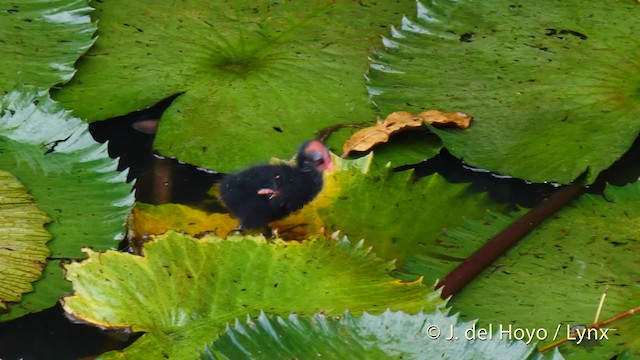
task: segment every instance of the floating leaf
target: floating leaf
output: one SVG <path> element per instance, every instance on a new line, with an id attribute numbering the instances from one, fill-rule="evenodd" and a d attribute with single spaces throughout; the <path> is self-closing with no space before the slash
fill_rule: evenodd
<path id="1" fill-rule="evenodd" d="M 333 155 L 335 171 L 325 174 L 323 189 L 314 200 L 299 211 L 281 220 L 270 223 L 270 227 L 277 230 L 281 238 L 298 240 L 321 235 L 326 236 L 337 231 L 351 238 L 366 239 L 378 256 L 402 263 L 407 253 L 424 253 L 424 247 L 436 241 L 441 229 L 461 225 L 465 217 L 479 217 L 488 209 L 507 211 L 511 206 L 492 199 L 488 193 L 474 189 L 470 183 L 450 183 L 442 176 L 435 174 L 417 179 L 413 171 L 395 172 L 389 167 L 378 168 L 372 164 L 374 155 L 373 153 L 355 160 L 342 159 Z M 456 213 L 449 213 L 441 210 L 455 203 Z M 215 227 L 209 226 L 208 231 L 215 232 Z"/>
<path id="2" fill-rule="evenodd" d="M 229 214 L 210 213 L 181 204 L 171 204 L 153 205 L 137 202 L 132 212 L 133 236 L 136 238 L 141 239 L 151 235 L 160 235 L 172 230 L 186 233 L 194 236 L 199 234 L 208 233 L 222 237 L 226 237 L 238 224 Z"/>
<path id="3" fill-rule="evenodd" d="M 580 324 L 589 325 L 593 322 L 601 295 L 606 289 L 607 295 L 599 320 L 606 319 L 640 305 L 640 289 L 637 284 L 640 271 L 640 231 L 636 225 L 640 219 L 640 210 L 637 205 L 640 200 L 640 183 L 635 183 L 622 187 L 608 186 L 603 195 L 583 195 L 537 228 L 453 298 L 452 305 L 464 314 L 495 324 L 512 324 L 519 328 L 544 328 L 549 335 L 545 344 L 553 340 L 551 335 L 560 327 L 560 336 L 566 337 L 568 327 Z M 420 256 L 408 260 L 404 270 L 420 275 L 432 273 L 432 269 L 452 269 L 495 234 L 512 222 L 515 218 L 489 213 L 483 221 L 468 221 L 463 227 L 446 231 L 446 236 L 428 250 L 432 257 Z M 561 350 L 566 356 L 581 358 L 610 358 L 625 349 L 640 336 L 640 317 L 634 315 L 623 321 L 610 325 L 609 339 L 582 345 L 562 345 Z M 509 299 L 509 301 L 487 301 L 487 299 Z"/>
<path id="4" fill-rule="evenodd" d="M 401 264 L 407 254 L 419 252 L 436 240 L 439 233 L 444 228 L 458 225 L 467 217 L 482 213 L 488 208 L 503 210 L 508 206 L 492 201 L 488 193 L 474 191 L 469 184 L 448 183 L 442 176 L 435 174 L 419 179 L 415 178 L 413 171 L 409 171 L 395 174 L 390 171 L 386 174 L 373 173 L 365 175 L 348 174 L 344 176 L 358 176 L 343 187 L 331 206 L 320 209 L 319 213 L 329 230 L 340 230 L 344 234 L 352 238 L 366 238 L 379 256 L 389 259 L 397 259 Z M 456 213 L 449 213 L 442 210 L 455 203 Z"/>
<path id="5" fill-rule="evenodd" d="M 89 15 L 92 9 L 85 0 L 0 0 L 0 47 L 0 51 L 3 55 L 0 71 L 0 94 L 6 94 L 19 84 L 45 90 L 56 84 L 68 81 L 75 74 L 74 63 L 93 43 L 93 34 L 96 28 Z"/>
<path id="6" fill-rule="evenodd" d="M 416 180 L 412 171 L 395 173 L 388 168 L 371 170 L 373 153 L 359 159 L 349 160 L 333 156 L 336 171 L 326 174 L 324 187 L 316 199 L 299 211 L 269 225 L 283 238 L 289 240 L 299 240 L 320 235 L 327 236 L 336 231 L 355 239 L 366 239 L 378 256 L 402 264 L 407 254 L 424 254 L 430 245 L 436 241 L 442 229 L 461 225 L 465 218 L 481 216 L 488 209 L 505 212 L 510 206 L 490 198 L 488 192 L 479 191 L 470 184 L 449 183 L 441 176 L 436 174 Z M 206 232 L 221 234 L 238 225 L 237 220 L 229 223 L 227 214 L 208 214 L 198 211 L 199 215 L 188 220 L 173 216 L 177 221 L 157 232 L 152 231 L 147 233 L 162 233 L 168 229 L 198 234 Z M 455 203 L 457 213 L 448 213 L 441 210 Z M 142 236 L 138 230 L 146 227 L 134 224 L 133 228 Z M 192 230 L 184 221 L 195 224 Z"/>
<path id="7" fill-rule="evenodd" d="M 263 160 L 266 156 L 289 157 L 296 145 L 313 136 L 314 132 L 337 123 L 357 123 L 376 117 L 367 95 L 364 78 L 371 50 L 394 21 L 415 5 L 413 1 L 346 1 L 321 0 L 301 5 L 295 2 L 243 1 L 228 2 L 189 0 L 183 2 L 148 0 L 138 1 L 117 0 L 92 3 L 102 31 L 95 45 L 83 59 L 73 80 L 53 96 L 78 115 L 93 121 L 130 113 L 180 93 L 162 117 L 154 146 L 165 155 L 175 156 L 186 162 L 225 172 L 233 171 Z M 331 140 L 341 145 L 341 138 L 332 136 Z M 251 139 L 251 146 L 240 139 Z"/>
<path id="8" fill-rule="evenodd" d="M 388 142 L 390 137 L 399 132 L 423 127 L 426 124 L 432 124 L 442 126 L 453 126 L 465 129 L 469 127 L 472 118 L 465 114 L 457 112 L 452 113 L 448 113 L 436 110 L 428 110 L 415 115 L 409 112 L 403 111 L 394 112 L 388 115 L 383 121 L 379 121 L 373 126 L 362 129 L 351 135 L 343 145 L 343 157 L 353 151 L 368 151 L 374 146 L 379 144 Z"/>
<path id="9" fill-rule="evenodd" d="M 100 250 L 116 247 L 123 236 L 124 222 L 133 202 L 130 184 L 126 184 L 126 172 L 116 172 L 117 161 L 108 157 L 107 144 L 97 144 L 88 132 L 87 124 L 71 116 L 61 106 L 46 95 L 39 96 L 35 90 L 27 91 L 22 90 L 9 93 L 0 102 L 0 169 L 10 170 L 30 192 L 39 208 L 46 212 L 52 221 L 46 228 L 55 238 L 48 243 L 51 256 L 43 278 L 34 284 L 35 291 L 25 295 L 20 303 L 11 305 L 9 314 L 0 315 L 0 321 L 7 320 L 32 312 L 41 310 L 54 305 L 60 296 L 70 291 L 70 284 L 63 279 L 59 265 L 61 259 L 82 259 L 81 247 L 88 246 Z"/>
<path id="10" fill-rule="evenodd" d="M 378 164 L 385 164 L 390 163 L 396 166 L 400 166 L 408 164 L 417 164 L 423 161 L 434 157 L 439 154 L 443 146 L 439 137 L 429 131 L 422 132 L 420 131 L 403 132 L 395 136 L 387 143 L 380 145 L 375 148 L 375 159 Z"/>
<path id="11" fill-rule="evenodd" d="M 306 218 L 308 223 L 313 224 L 314 218 L 328 232 L 339 230 L 350 238 L 366 239 L 378 256 L 388 259 L 396 259 L 401 264 L 406 254 L 420 252 L 435 240 L 442 229 L 461 224 L 465 217 L 479 216 L 489 208 L 501 211 L 508 209 L 508 205 L 497 202 L 490 197 L 488 193 L 475 190 L 468 184 L 449 183 L 442 176 L 435 174 L 417 179 L 413 171 L 395 173 L 390 168 L 372 169 L 368 166 L 357 170 L 337 171 L 329 176 L 325 188 L 316 201 L 312 202 L 307 210 L 311 212 Z M 450 213 L 443 210 L 455 203 L 456 213 Z M 336 160 L 336 164 L 349 163 L 349 160 Z"/>
<path id="12" fill-rule="evenodd" d="M 416 312 L 423 308 L 432 310 L 443 303 L 436 292 L 418 282 L 406 283 L 393 279 L 388 274 L 393 265 L 374 256 L 360 245 L 355 246 L 346 241 L 316 240 L 286 243 L 278 239 L 268 243 L 263 238 L 245 237 L 231 237 L 225 240 L 212 236 L 197 239 L 171 232 L 144 245 L 144 257 L 112 251 L 97 253 L 87 249 L 89 260 L 67 266 L 67 278 L 73 282 L 75 295 L 64 298 L 64 308 L 73 317 L 102 327 L 123 327 L 147 333 L 122 354 L 134 358 L 151 358 L 172 357 L 183 359 L 193 358 L 215 335 L 216 331 L 223 331 L 225 322 L 247 313 L 256 317 L 261 309 L 273 314 L 284 315 L 294 312 L 302 315 L 322 312 L 328 315 L 340 315 L 347 309 L 356 315 L 366 311 L 382 312 L 387 308 L 409 312 Z M 120 355 L 111 352 L 107 357 Z"/>
<path id="13" fill-rule="evenodd" d="M 481 4 L 474 1 L 418 1 L 417 15 L 403 18 L 401 27 L 392 30 L 390 38 L 384 40 L 385 51 L 379 53 L 371 68 L 369 88 L 372 99 L 383 113 L 400 110 L 415 112 L 433 108 L 466 112 L 474 115 L 474 125 L 466 131 L 431 129 L 439 135 L 450 152 L 472 166 L 536 182 L 553 181 L 568 184 L 587 170 L 587 182 L 593 182 L 600 171 L 608 167 L 628 150 L 640 131 L 640 36 L 640 8 L 636 2 L 619 0 L 586 4 L 579 0 L 549 2 L 500 0 Z"/>
<path id="14" fill-rule="evenodd" d="M 33 290 L 31 283 L 40 278 L 49 252 L 46 243 L 52 237 L 44 228 L 44 224 L 50 220 L 45 213 L 38 209 L 22 184 L 9 173 L 0 170 L 0 311 L 6 311 L 7 307 L 5 302 L 19 302 L 23 294 Z"/>
<path id="15" fill-rule="evenodd" d="M 349 312 L 338 318 L 328 317 L 322 314 L 317 314 L 312 317 L 304 317 L 294 314 L 285 319 L 264 314 L 243 324 L 238 321 L 208 347 L 201 359 L 308 359 L 312 358 L 333 359 L 386 359 L 390 358 L 413 359 L 441 358 L 448 359 L 562 359 L 558 353 L 551 352 L 542 357 L 533 345 L 528 345 L 521 341 L 512 341 L 496 333 L 485 334 L 475 338 L 479 334 L 468 331 L 481 327 L 475 322 L 460 322 L 457 315 L 449 317 L 439 311 L 429 314 L 423 312 L 413 315 L 397 312 L 387 311 L 379 315 L 364 314 L 360 317 L 353 317 Z"/>

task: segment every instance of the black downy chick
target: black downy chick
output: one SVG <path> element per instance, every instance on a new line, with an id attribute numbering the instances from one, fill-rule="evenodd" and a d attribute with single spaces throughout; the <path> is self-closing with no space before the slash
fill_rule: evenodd
<path id="1" fill-rule="evenodd" d="M 312 140 L 302 144 L 295 158 L 294 164 L 257 165 L 238 172 L 226 175 L 220 183 L 220 197 L 231 213 L 240 220 L 240 229 L 266 229 L 269 222 L 280 219 L 301 208 L 314 199 L 323 187 L 322 171 L 331 169 L 333 165 L 328 150 L 320 141 Z"/>

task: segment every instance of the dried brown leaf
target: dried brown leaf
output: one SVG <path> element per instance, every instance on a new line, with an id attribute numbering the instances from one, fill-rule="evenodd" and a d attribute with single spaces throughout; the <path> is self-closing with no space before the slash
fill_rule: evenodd
<path id="1" fill-rule="evenodd" d="M 425 123 L 440 126 L 450 126 L 465 129 L 469 127 L 472 117 L 460 112 L 444 112 L 436 110 L 427 110 L 416 115 L 405 111 L 400 111 L 389 114 L 382 122 L 378 121 L 375 125 L 359 130 L 343 143 L 343 157 L 352 151 L 368 151 L 374 146 L 382 143 L 386 143 L 393 134 L 404 131 L 421 128 Z"/>
<path id="2" fill-rule="evenodd" d="M 389 114 L 381 124 L 386 128 L 390 135 L 407 129 L 418 128 L 423 126 L 423 118 L 419 116 L 423 113 L 416 115 L 409 112 L 404 111 L 400 111 Z"/>
<path id="3" fill-rule="evenodd" d="M 468 115 L 461 112 L 443 112 L 436 110 L 428 110 L 415 115 L 422 119 L 427 123 L 438 126 L 448 126 L 457 127 L 461 129 L 467 129 L 470 125 L 472 117 Z"/>

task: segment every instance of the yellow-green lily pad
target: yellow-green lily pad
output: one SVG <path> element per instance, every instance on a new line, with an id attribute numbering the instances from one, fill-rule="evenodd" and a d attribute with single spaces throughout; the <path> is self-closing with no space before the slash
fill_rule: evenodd
<path id="1" fill-rule="evenodd" d="M 147 333 L 121 354 L 109 353 L 105 358 L 124 356 L 134 359 L 172 357 L 183 359 L 194 358 L 217 333 L 224 330 L 226 323 L 246 314 L 257 317 L 261 310 L 276 315 L 325 313 L 330 316 L 341 315 L 347 308 L 355 315 L 364 311 L 379 313 L 388 308 L 414 313 L 422 309 L 432 310 L 444 304 L 435 291 L 419 282 L 403 282 L 389 276 L 394 264 L 378 258 L 360 244 L 354 245 L 346 241 L 319 239 L 300 242 L 267 241 L 257 237 L 231 237 L 225 240 L 212 236 L 197 239 L 171 231 L 144 246 L 144 257 L 112 251 L 101 253 L 86 250 L 89 256 L 87 260 L 67 266 L 67 278 L 72 281 L 75 294 L 64 299 L 64 309 L 75 318 L 101 327 L 124 328 Z"/>
<path id="2" fill-rule="evenodd" d="M 33 290 L 31 283 L 41 277 L 49 252 L 46 243 L 51 239 L 51 235 L 44 229 L 44 225 L 51 220 L 45 213 L 39 209 L 26 189 L 14 176 L 4 171 L 0 171 L 0 311 L 7 309 L 6 302 L 17 302 L 21 300 L 23 294 Z"/>

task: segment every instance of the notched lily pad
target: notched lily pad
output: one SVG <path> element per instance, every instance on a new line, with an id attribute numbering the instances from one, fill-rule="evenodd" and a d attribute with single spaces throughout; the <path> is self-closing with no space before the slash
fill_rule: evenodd
<path id="1" fill-rule="evenodd" d="M 200 359 L 308 359 L 312 358 L 333 359 L 383 359 L 387 358 L 418 359 L 440 358 L 449 359 L 563 359 L 556 351 L 541 355 L 533 344 L 528 345 L 521 341 L 513 341 L 492 331 L 479 338 L 469 338 L 470 330 L 481 328 L 476 322 L 461 322 L 457 315 L 447 316 L 439 311 L 428 314 L 423 312 L 412 315 L 401 312 L 387 311 L 379 315 L 364 314 L 358 318 L 348 313 L 336 318 L 316 313 L 312 318 L 294 314 L 286 318 L 267 315 L 263 313 L 256 319 L 250 319 L 245 323 L 238 321 L 208 347 Z"/>
<path id="2" fill-rule="evenodd" d="M 3 55 L 0 70 L 0 94 L 6 94 L 19 84 L 45 91 L 54 85 L 68 81 L 75 74 L 74 63 L 93 43 L 93 34 L 96 28 L 89 15 L 92 9 L 86 0 L 0 0 L 0 32 L 2 39 L 0 43 L 0 51 Z"/>
<path id="3" fill-rule="evenodd" d="M 608 185 L 603 195 L 585 194 L 555 214 L 553 218 L 543 223 L 484 271 L 453 298 L 450 304 L 466 316 L 476 317 L 494 324 L 512 323 L 515 327 L 543 329 L 553 335 L 560 324 L 564 338 L 568 327 L 581 324 L 590 326 L 597 311 L 599 298 L 606 291 L 607 295 L 599 320 L 608 319 L 640 305 L 640 289 L 637 284 L 640 267 L 640 231 L 637 224 L 640 220 L 640 182 L 620 187 Z M 448 229 L 439 240 L 419 255 L 411 254 L 404 269 L 420 276 L 425 274 L 429 280 L 447 273 L 499 231 L 518 218 L 488 212 L 484 220 L 469 220 L 461 227 Z M 560 350 L 566 357 L 587 358 L 610 358 L 626 350 L 638 352 L 638 347 L 633 345 L 640 336 L 640 318 L 637 314 L 605 327 L 610 328 L 609 338 L 587 344 L 577 344 L 573 341 L 561 346 Z M 540 343 L 546 345 L 554 341 L 550 336 Z M 511 301 L 486 301 L 507 298 Z"/>
<path id="4" fill-rule="evenodd" d="M 500 0 L 479 4 L 473 0 L 417 1 L 417 11 L 405 17 L 384 41 L 385 51 L 378 53 L 368 75 L 371 98 L 383 113 L 400 110 L 418 112 L 424 109 L 438 109 L 462 111 L 474 115 L 474 125 L 466 131 L 445 131 L 432 128 L 450 152 L 472 166 L 502 174 L 538 182 L 552 181 L 568 184 L 587 171 L 586 181 L 590 183 L 630 148 L 640 131 L 640 24 L 640 7 L 636 2 L 623 0 L 585 4 L 582 0 L 548 2 Z"/>
<path id="5" fill-rule="evenodd" d="M 92 121 L 114 117 L 144 108 L 176 94 L 180 94 L 162 116 L 154 145 L 162 154 L 176 157 L 183 161 L 219 171 L 230 172 L 262 160 L 266 154 L 282 158 L 291 155 L 291 145 L 312 137 L 315 132 L 337 123 L 357 123 L 376 117 L 367 95 L 364 78 L 370 53 L 390 24 L 414 6 L 414 1 L 339 1 L 323 0 L 305 3 L 262 1 L 239 1 L 229 2 L 186 0 L 177 5 L 174 1 L 139 0 L 113 0 L 93 3 L 102 30 L 95 45 L 79 65 L 78 73 L 71 82 L 54 95 L 77 115 Z M 241 139 L 251 139 L 250 145 Z"/>
<path id="6" fill-rule="evenodd" d="M 222 331 L 226 322 L 243 314 L 258 316 L 261 310 L 278 315 L 324 313 L 328 315 L 340 315 L 347 309 L 356 315 L 366 311 L 381 312 L 388 308 L 410 312 L 416 312 L 423 308 L 431 310 L 443 304 L 436 291 L 418 282 L 401 282 L 388 275 L 394 264 L 377 258 L 360 244 L 352 245 L 348 241 L 314 240 L 286 243 L 277 239 L 268 244 L 264 238 L 234 236 L 225 240 L 212 236 L 196 239 L 176 233 L 170 232 L 145 245 L 143 257 L 112 251 L 101 253 L 86 250 L 89 256 L 87 260 L 67 266 L 67 277 L 73 284 L 75 294 L 63 299 L 64 309 L 74 317 L 95 325 L 107 327 L 124 327 L 147 333 L 123 353 L 134 358 L 160 358 L 163 354 L 177 358 L 192 358 L 202 350 L 205 343 L 211 341 L 217 331 Z M 105 357 L 117 356 L 116 352 Z"/>
<path id="7" fill-rule="evenodd" d="M 44 225 L 51 220 L 36 206 L 27 190 L 17 179 L 7 172 L 0 171 L 0 313 L 7 310 L 7 302 L 19 302 L 23 294 L 33 290 L 31 283 L 41 277 L 49 252 L 46 243 L 51 239 L 51 235 L 44 229 Z"/>
<path id="8" fill-rule="evenodd" d="M 510 206 L 492 199 L 489 193 L 476 190 L 468 183 L 450 183 L 443 177 L 437 174 L 417 179 L 413 171 L 395 172 L 389 167 L 378 167 L 374 162 L 375 154 L 371 153 L 358 159 L 351 160 L 333 156 L 334 170 L 324 174 L 325 185 L 316 198 L 300 210 L 283 219 L 269 224 L 285 240 L 298 240 L 320 236 L 328 236 L 338 231 L 351 238 L 366 239 L 379 257 L 401 263 L 407 254 L 423 252 L 424 247 L 437 239 L 438 235 L 443 228 L 460 225 L 465 217 L 481 216 L 487 208 L 505 212 Z M 456 204 L 456 214 L 441 211 L 452 204 Z M 208 231 L 215 232 L 215 221 L 208 226 Z"/>
<path id="9" fill-rule="evenodd" d="M 416 178 L 414 171 L 395 172 L 389 167 L 369 167 L 366 172 L 357 171 L 336 171 L 334 175 L 337 186 L 332 195 L 325 197 L 325 204 L 317 207 L 317 217 L 322 221 L 324 229 L 330 233 L 338 230 L 351 238 L 366 239 L 378 255 L 387 259 L 395 259 L 401 264 L 407 254 L 420 252 L 435 240 L 442 229 L 461 224 L 464 218 L 482 214 L 489 208 L 498 211 L 507 211 L 509 205 L 493 200 L 488 193 L 475 190 L 467 183 L 451 183 L 438 174 Z M 442 210 L 452 205 L 456 205 L 456 214 L 448 213 Z M 375 158 L 375 153 L 367 155 Z"/>
<path id="10" fill-rule="evenodd" d="M 11 172 L 28 190 L 39 208 L 46 212 L 52 220 L 46 227 L 54 238 L 48 244 L 52 258 L 47 263 L 43 278 L 34 283 L 34 291 L 25 295 L 20 303 L 12 304 L 9 313 L 0 315 L 0 321 L 8 320 L 32 312 L 39 311 L 54 305 L 60 296 L 70 291 L 70 284 L 63 279 L 59 265 L 61 259 L 82 259 L 81 246 L 92 246 L 96 251 L 116 247 L 124 234 L 124 224 L 133 202 L 131 184 L 126 184 L 126 172 L 116 172 L 117 161 L 108 157 L 107 144 L 100 144 L 94 141 L 88 130 L 87 124 L 71 116 L 60 104 L 53 101 L 45 94 L 40 94 L 35 90 L 17 89 L 0 99 L 0 168 Z"/>

